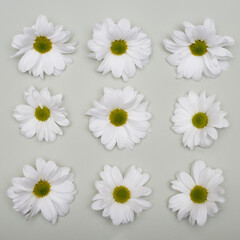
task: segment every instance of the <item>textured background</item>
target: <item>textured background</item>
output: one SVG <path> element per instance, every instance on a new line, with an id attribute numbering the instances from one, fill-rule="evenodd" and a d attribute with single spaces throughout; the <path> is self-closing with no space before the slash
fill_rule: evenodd
<path id="1" fill-rule="evenodd" d="M 154 240 L 158 239 L 169 240 L 181 239 L 234 240 L 240 238 L 239 218 L 240 176 L 239 145 L 240 123 L 239 104 L 240 100 L 239 87 L 240 27 L 239 0 L 200 0 L 170 0 L 166 1 L 156 0 L 87 0 L 40 0 L 1 1 L 0 16 L 1 38 L 1 52 L 0 56 L 1 76 L 0 101 L 1 105 L 0 136 L 0 240 L 56 239 L 83 240 L 120 240 L 125 239 Z M 111 152 L 106 151 L 99 140 L 95 139 L 88 130 L 88 118 L 84 114 L 91 105 L 91 101 L 101 98 L 103 86 L 122 88 L 129 84 L 147 97 L 151 102 L 148 110 L 154 115 L 151 121 L 152 133 L 131 151 L 120 151 L 116 149 Z M 52 225 L 39 214 L 27 222 L 19 213 L 12 211 L 12 201 L 6 197 L 6 189 L 11 186 L 11 177 L 22 176 L 22 167 L 26 164 L 34 164 L 37 156 L 41 156 L 47 160 L 51 159 L 61 166 L 69 166 L 75 174 L 75 182 L 78 192 L 68 215 Z M 232 36 L 236 41 L 236 46 L 229 48 L 234 55 L 230 65 L 230 69 L 215 79 L 203 79 L 198 83 L 186 79 L 176 80 L 175 69 L 167 64 L 165 59 L 168 54 L 163 48 L 162 42 L 173 30 L 182 28 L 181 24 L 185 19 L 199 25 L 204 22 L 205 17 L 211 17 L 215 19 L 218 34 Z M 127 83 L 113 78 L 110 74 L 103 76 L 96 72 L 98 62 L 88 58 L 87 41 L 91 38 L 93 25 L 97 22 L 102 22 L 105 17 L 111 17 L 116 21 L 123 17 L 129 18 L 133 25 L 141 26 L 152 40 L 153 54 L 149 65 L 142 70 L 138 70 L 134 78 Z M 72 40 L 79 40 L 78 51 L 72 55 L 75 62 L 59 77 L 47 77 L 43 80 L 18 72 L 17 67 L 18 59 L 8 58 L 16 51 L 9 46 L 14 35 L 22 32 L 23 27 L 34 24 L 39 14 L 45 14 L 53 23 L 62 25 L 73 32 Z M 226 202 L 223 206 L 224 211 L 217 214 L 217 219 L 210 218 L 204 227 L 192 227 L 187 220 L 179 222 L 167 207 L 167 201 L 175 192 L 171 190 L 168 182 L 175 177 L 175 173 L 180 170 L 189 171 L 191 163 L 197 159 L 204 159 L 211 167 L 221 167 L 224 171 L 225 181 L 223 186 L 226 190 Z M 90 210 L 91 199 L 96 192 L 94 182 L 100 178 L 98 174 L 105 164 L 118 165 L 124 172 L 132 163 L 152 175 L 148 185 L 152 187 L 154 193 L 148 198 L 153 204 L 152 209 L 144 212 L 131 224 L 114 227 L 109 220 L 102 218 L 100 213 Z M 222 105 L 222 109 L 229 113 L 227 117 L 231 123 L 230 128 L 219 131 L 219 138 L 210 149 L 197 148 L 192 152 L 181 145 L 180 137 L 170 130 L 171 124 L 170 119 L 176 98 L 185 94 L 191 89 L 197 91 L 206 90 L 208 94 L 216 94 Z M 58 138 L 55 143 L 50 144 L 33 139 L 29 140 L 19 134 L 19 128 L 11 115 L 16 105 L 23 103 L 23 93 L 31 84 L 40 89 L 48 86 L 52 94 L 64 93 L 64 105 L 69 115 L 71 126 L 64 129 L 64 136 Z"/>

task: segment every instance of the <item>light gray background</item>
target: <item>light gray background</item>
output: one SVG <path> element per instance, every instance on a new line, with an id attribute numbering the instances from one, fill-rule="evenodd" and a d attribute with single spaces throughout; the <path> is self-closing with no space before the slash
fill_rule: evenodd
<path id="1" fill-rule="evenodd" d="M 1 0 L 0 16 L 1 44 L 0 58 L 1 76 L 0 101 L 1 105 L 0 136 L 0 240 L 56 239 L 63 240 L 120 240 L 124 239 L 153 240 L 161 239 L 166 240 L 203 240 L 236 240 L 240 238 L 239 217 L 240 180 L 239 143 L 240 126 L 239 121 L 240 114 L 239 109 L 240 98 L 239 89 L 240 74 L 239 59 L 240 25 L 239 0 L 167 0 L 63 0 Z M 35 160 L 39 155 L 48 160 L 52 159 L 61 166 L 69 166 L 75 174 L 75 182 L 78 192 L 68 215 L 53 225 L 47 221 L 39 214 L 29 221 L 25 221 L 22 215 L 12 210 L 12 201 L 6 197 L 7 188 L 11 186 L 11 177 L 22 176 L 22 167 L 26 164 L 35 164 Z M 129 84 L 145 95 L 150 102 L 149 111 L 154 115 L 151 121 L 152 131 L 140 144 L 136 145 L 133 151 L 120 151 L 116 149 L 111 152 L 106 151 L 98 139 L 94 138 L 88 130 L 88 118 L 85 114 L 92 101 L 101 97 L 103 87 L 123 88 Z M 232 36 L 236 41 L 236 45 L 230 49 L 234 56 L 229 69 L 216 79 L 203 78 L 201 82 L 183 79 L 179 80 L 175 79 L 175 69 L 164 60 L 168 54 L 163 48 L 162 42 L 174 29 L 182 29 L 181 23 L 186 19 L 194 24 L 202 24 L 206 16 L 215 19 L 218 34 Z M 138 70 L 134 78 L 127 83 L 113 78 L 111 74 L 104 76 L 96 72 L 99 62 L 88 58 L 87 41 L 92 37 L 92 28 L 96 22 L 102 22 L 105 17 L 111 17 L 116 21 L 123 17 L 129 18 L 133 25 L 141 26 L 152 40 L 153 54 L 149 65 L 142 70 Z M 60 77 L 48 77 L 44 80 L 20 73 L 17 69 L 18 59 L 12 59 L 8 57 L 16 52 L 9 46 L 14 35 L 22 32 L 23 27 L 34 24 L 39 14 L 45 14 L 53 23 L 64 25 L 65 29 L 71 29 L 73 34 L 72 40 L 79 40 L 78 52 L 72 55 L 74 61 Z M 131 224 L 114 227 L 109 220 L 102 218 L 100 213 L 90 210 L 91 200 L 95 193 L 94 182 L 99 179 L 99 173 L 105 164 L 118 165 L 124 172 L 132 163 L 152 175 L 148 184 L 153 190 L 153 194 L 148 198 L 153 204 L 152 209 L 144 212 Z M 226 190 L 226 202 L 223 206 L 223 211 L 217 214 L 216 219 L 210 218 L 204 227 L 192 227 L 187 220 L 179 222 L 174 214 L 167 207 L 167 200 L 176 193 L 170 189 L 169 182 L 179 170 L 189 171 L 191 163 L 197 159 L 204 159 L 211 167 L 221 167 L 224 171 L 225 181 L 223 186 Z M 191 89 L 197 91 L 206 90 L 208 94 L 216 94 L 218 99 L 222 104 L 222 109 L 229 113 L 227 117 L 231 123 L 230 128 L 219 131 L 219 139 L 208 149 L 196 148 L 193 152 L 181 146 L 181 137 L 170 130 L 171 125 L 170 118 L 177 98 L 184 95 Z M 64 105 L 71 121 L 71 126 L 64 129 L 64 136 L 58 137 L 55 143 L 50 144 L 33 139 L 29 140 L 19 134 L 18 126 L 12 116 L 15 106 L 24 103 L 23 92 L 32 85 L 39 89 L 48 87 L 53 94 L 64 93 Z"/>

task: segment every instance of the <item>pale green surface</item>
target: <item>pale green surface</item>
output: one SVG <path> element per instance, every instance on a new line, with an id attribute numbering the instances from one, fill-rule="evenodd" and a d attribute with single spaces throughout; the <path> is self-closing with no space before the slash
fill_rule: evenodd
<path id="1" fill-rule="evenodd" d="M 239 64 L 240 52 L 240 27 L 239 0 L 174 0 L 163 1 L 157 0 L 63 0 L 11 0 L 5 1 L 1 0 L 0 16 L 1 36 L 1 52 L 0 56 L 1 76 L 0 100 L 1 104 L 0 173 L 0 240 L 40 240 L 44 239 L 63 240 L 156 240 L 160 239 L 165 240 L 238 240 L 240 235 L 239 220 L 240 179 L 239 142 L 240 126 L 239 122 L 240 114 L 239 110 L 240 96 L 239 92 L 240 70 Z M 26 164 L 34 164 L 37 156 L 56 161 L 59 165 L 71 167 L 76 176 L 75 181 L 78 192 L 67 217 L 61 218 L 55 226 L 39 215 L 26 222 L 22 215 L 12 210 L 12 201 L 6 197 L 6 189 L 11 186 L 11 177 L 22 176 L 22 167 Z M 88 130 L 88 118 L 84 114 L 91 105 L 91 101 L 100 98 L 104 86 L 122 88 L 128 84 L 142 92 L 150 102 L 149 111 L 154 115 L 151 121 L 152 133 L 131 151 L 120 151 L 116 149 L 111 152 L 106 151 L 99 140 L 95 139 Z M 201 24 L 206 16 L 215 18 L 218 34 L 232 36 L 236 41 L 236 45 L 230 48 L 235 57 L 231 62 L 230 69 L 215 79 L 203 79 L 198 83 L 185 79 L 175 80 L 175 69 L 167 64 L 165 59 L 168 54 L 162 47 L 162 41 L 173 30 L 180 29 L 183 21 L 188 20 L 195 24 Z M 127 83 L 114 79 L 111 75 L 103 76 L 95 71 L 99 63 L 87 57 L 87 41 L 91 38 L 93 25 L 106 17 L 111 17 L 115 20 L 125 17 L 130 19 L 133 24 L 142 27 L 152 40 L 153 46 L 153 54 L 149 65 L 142 70 L 138 70 L 134 78 Z M 73 40 L 79 40 L 78 52 L 72 55 L 75 61 L 59 78 L 47 77 L 44 81 L 17 71 L 17 60 L 8 58 L 16 51 L 9 46 L 14 34 L 21 33 L 24 26 L 30 26 L 41 13 L 46 14 L 51 22 L 62 24 L 73 32 Z M 179 222 L 167 207 L 167 201 L 175 192 L 170 189 L 168 181 L 174 178 L 177 171 L 182 170 L 189 171 L 190 165 L 195 159 L 204 159 L 211 167 L 219 167 L 224 170 L 226 195 L 227 201 L 223 206 L 224 211 L 217 214 L 217 219 L 210 218 L 204 228 L 192 227 L 187 220 Z M 94 182 L 99 178 L 98 174 L 105 164 L 118 165 L 124 172 L 132 163 L 152 175 L 148 184 L 153 190 L 153 194 L 148 198 L 153 204 L 153 208 L 143 213 L 131 224 L 116 227 L 90 208 L 91 200 L 95 193 Z M 176 98 L 183 95 L 190 89 L 197 91 L 206 90 L 210 94 L 215 94 L 222 103 L 222 109 L 229 112 L 228 118 L 231 123 L 230 127 L 219 132 L 219 138 L 211 148 L 191 151 L 181 146 L 180 137 L 170 130 L 170 119 Z M 48 87 L 53 94 L 64 93 L 64 105 L 69 114 L 71 126 L 64 129 L 64 136 L 58 138 L 53 144 L 41 143 L 34 139 L 29 140 L 19 134 L 19 129 L 11 114 L 16 105 L 23 103 L 23 93 L 31 84 L 38 88 Z"/>

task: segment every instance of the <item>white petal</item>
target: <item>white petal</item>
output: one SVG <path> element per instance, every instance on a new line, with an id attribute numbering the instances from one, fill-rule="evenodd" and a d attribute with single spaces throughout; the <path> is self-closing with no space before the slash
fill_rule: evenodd
<path id="1" fill-rule="evenodd" d="M 202 170 L 206 168 L 206 165 L 204 161 L 198 160 L 196 161 L 192 164 L 191 173 L 194 179 L 196 184 L 199 184 L 199 176 Z"/>
<path id="2" fill-rule="evenodd" d="M 29 70 L 34 67 L 38 60 L 40 56 L 40 54 L 36 51 L 33 49 L 31 49 L 25 53 L 21 58 L 19 62 L 18 67 L 21 72 L 25 72 Z"/>
<path id="3" fill-rule="evenodd" d="M 202 207 L 198 207 L 197 210 L 198 210 L 197 213 L 196 222 L 197 220 L 198 225 L 202 226 L 206 223 L 207 219 L 207 211 L 205 206 L 200 206 Z"/>
<path id="4" fill-rule="evenodd" d="M 55 192 L 62 193 L 68 193 L 73 192 L 75 188 L 74 189 L 74 184 L 72 182 L 68 181 L 64 181 L 63 183 L 56 185 L 52 186 L 52 190 Z"/>
<path id="5" fill-rule="evenodd" d="M 177 179 L 183 183 L 187 188 L 191 190 L 195 185 L 195 184 L 192 178 L 188 173 L 184 172 L 179 172 L 181 173 L 176 174 Z"/>
<path id="6" fill-rule="evenodd" d="M 211 74 L 213 74 L 215 76 L 219 75 L 221 72 L 221 68 L 219 63 L 216 57 L 211 56 L 209 53 L 207 53 L 203 56 L 204 60 L 204 63 L 207 68 Z"/>
<path id="7" fill-rule="evenodd" d="M 111 142 L 115 135 L 115 127 L 111 124 L 108 125 L 108 126 L 104 128 L 103 133 L 101 139 L 102 144 L 104 144 L 104 145 L 109 143 L 110 142 Z"/>
<path id="8" fill-rule="evenodd" d="M 143 186 L 136 188 L 134 188 L 131 192 L 131 196 L 134 198 L 136 198 L 144 196 L 149 196 L 152 192 L 151 188 L 147 187 L 141 187 Z"/>
<path id="9" fill-rule="evenodd" d="M 204 22 L 204 27 L 205 25 L 206 29 L 214 33 L 215 34 L 216 33 L 215 24 L 214 20 L 209 18 L 206 18 Z"/>
<path id="10" fill-rule="evenodd" d="M 51 53 L 46 53 L 42 55 L 42 61 L 43 71 L 48 75 L 49 75 L 53 74 L 54 68 L 53 62 L 51 60 L 51 56 L 50 58 Z"/>
<path id="11" fill-rule="evenodd" d="M 60 198 L 53 193 L 51 191 L 49 194 L 49 198 L 50 198 L 53 204 L 56 209 L 57 213 L 57 215 L 61 216 L 65 216 L 69 211 L 69 203 L 67 202 L 62 198 Z"/>
<path id="12" fill-rule="evenodd" d="M 102 210 L 103 209 L 105 205 L 104 206 L 104 201 L 102 200 L 98 200 L 94 202 L 93 202 L 91 206 L 92 209 L 95 210 Z"/>
<path id="13" fill-rule="evenodd" d="M 51 57 L 51 60 L 53 64 L 56 69 L 61 71 L 64 70 L 66 65 L 62 56 L 62 54 L 57 51 L 58 50 L 52 49 L 51 52 L 52 53 L 48 56 Z"/>
<path id="14" fill-rule="evenodd" d="M 38 176 L 36 171 L 32 166 L 26 165 L 23 167 L 23 172 L 24 176 L 28 178 L 32 178 L 36 180 L 37 180 L 37 176 Z"/>
<path id="15" fill-rule="evenodd" d="M 102 171 L 101 170 L 100 175 L 103 180 L 104 181 L 110 185 L 110 186 L 115 187 L 115 183 L 113 181 L 111 173 L 112 171 L 112 167 L 108 166 L 110 165 L 105 165 L 104 167 L 104 171 Z"/>
<path id="16" fill-rule="evenodd" d="M 113 180 L 116 186 L 120 186 L 122 184 L 123 178 L 121 173 L 118 167 L 114 166 L 112 169 L 111 173 L 112 177 Z"/>
<path id="17" fill-rule="evenodd" d="M 186 37 L 185 33 L 181 31 L 175 31 L 172 33 L 172 37 L 177 44 L 181 46 L 186 46 L 190 45 L 190 44 L 187 38 Z"/>
<path id="18" fill-rule="evenodd" d="M 120 204 L 114 203 L 111 207 L 110 212 L 110 216 L 112 221 L 114 225 L 120 225 L 123 221 L 124 219 L 122 207 Z"/>
<path id="19" fill-rule="evenodd" d="M 124 33 L 128 31 L 130 29 L 131 25 L 129 20 L 127 19 L 121 19 L 118 23 L 118 25 L 121 29 L 123 32 Z"/>
<path id="20" fill-rule="evenodd" d="M 46 17 L 47 16 L 41 15 L 40 15 L 37 20 L 36 23 L 36 32 L 38 35 L 39 36 L 46 36 L 51 35 L 53 31 L 53 27 L 52 23 L 49 23 Z"/>
<path id="21" fill-rule="evenodd" d="M 188 194 L 190 193 L 190 189 L 186 187 L 183 183 L 183 182 L 176 180 L 175 180 L 171 181 L 172 186 L 171 184 L 172 189 L 179 191 L 183 193 L 187 193 Z"/>
<path id="22" fill-rule="evenodd" d="M 115 78 L 120 78 L 123 72 L 124 63 L 123 60 L 122 56 L 112 56 L 111 63 L 111 67 L 112 73 Z"/>
<path id="23" fill-rule="evenodd" d="M 139 205 L 143 210 L 145 210 L 151 208 L 152 204 L 152 203 L 144 199 L 140 198 L 133 198 L 132 201 L 136 203 L 135 204 Z"/>
<path id="24" fill-rule="evenodd" d="M 53 204 L 51 200 L 47 197 L 43 197 L 45 198 L 40 199 L 40 205 L 41 211 L 43 215 L 48 221 L 52 221 L 52 222 L 54 225 L 57 221 L 57 213 L 56 209 Z"/>
<path id="25" fill-rule="evenodd" d="M 38 173 L 42 173 L 44 166 L 45 168 L 46 162 L 43 158 L 37 158 L 36 163 L 36 168 Z"/>

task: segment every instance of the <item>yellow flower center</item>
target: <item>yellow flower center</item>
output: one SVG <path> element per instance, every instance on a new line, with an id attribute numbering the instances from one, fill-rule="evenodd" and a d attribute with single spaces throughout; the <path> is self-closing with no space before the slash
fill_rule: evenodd
<path id="1" fill-rule="evenodd" d="M 112 42 L 111 45 L 111 52 L 115 55 L 120 55 L 124 54 L 127 50 L 128 47 L 126 41 L 124 40 L 116 40 Z"/>
<path id="2" fill-rule="evenodd" d="M 46 107 L 45 106 L 41 107 L 40 106 L 36 108 L 35 113 L 35 117 L 40 121 L 47 121 L 50 116 L 50 110 Z"/>
<path id="3" fill-rule="evenodd" d="M 207 127 L 208 121 L 208 115 L 207 117 L 206 113 L 200 112 L 198 113 L 196 113 L 192 118 L 192 124 L 197 128 L 201 129 L 205 127 L 206 125 Z"/>
<path id="4" fill-rule="evenodd" d="M 192 54 L 196 56 L 201 56 L 205 54 L 206 52 L 207 54 L 207 50 L 208 46 L 207 46 L 205 41 L 200 40 L 196 40 L 195 43 L 191 44 L 189 47 Z"/>
<path id="5" fill-rule="evenodd" d="M 112 124 L 117 127 L 124 125 L 127 121 L 128 117 L 128 115 L 126 111 L 122 109 L 117 108 L 113 110 L 112 110 L 109 116 L 109 119 L 111 123 Z"/>
<path id="6" fill-rule="evenodd" d="M 123 186 L 118 186 L 120 187 L 116 187 L 113 192 L 113 198 L 114 198 L 116 202 L 120 203 L 124 204 L 123 203 L 127 202 L 130 198 L 131 196 L 130 192 L 127 188 Z"/>
<path id="7" fill-rule="evenodd" d="M 33 192 L 36 197 L 41 198 L 47 196 L 49 194 L 51 186 L 50 185 L 48 182 L 49 181 L 45 181 L 41 179 L 34 187 Z"/>
<path id="8" fill-rule="evenodd" d="M 194 203 L 200 203 L 198 204 L 204 203 L 207 199 L 208 193 L 207 189 L 199 185 L 196 185 L 191 191 L 190 195 L 191 199 Z"/>
<path id="9" fill-rule="evenodd" d="M 33 45 L 33 48 L 40 53 L 43 54 L 50 51 L 52 48 L 52 43 L 47 37 L 43 36 L 38 36 L 38 38 L 37 36 Z"/>

